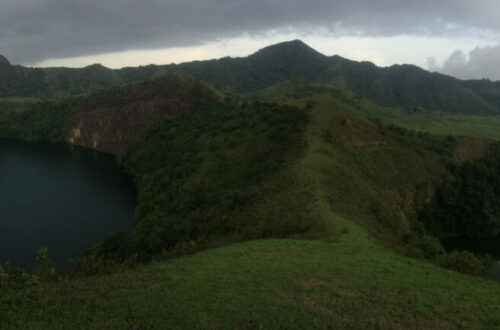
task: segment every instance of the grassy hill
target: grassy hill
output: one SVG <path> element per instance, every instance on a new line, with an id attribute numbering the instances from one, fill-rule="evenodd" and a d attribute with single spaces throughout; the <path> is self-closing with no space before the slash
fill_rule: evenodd
<path id="1" fill-rule="evenodd" d="M 327 95 L 342 102 L 344 107 L 357 116 L 372 120 L 376 119 L 386 123 L 412 130 L 443 136 L 450 135 L 492 140 L 500 140 L 500 132 L 498 128 L 500 124 L 500 115 L 475 115 L 459 114 L 414 108 L 383 106 L 369 99 L 364 98 L 348 89 L 327 84 L 314 82 L 303 78 L 291 78 L 268 87 L 246 95 L 245 97 L 250 100 L 265 100 L 273 102 L 283 102 L 289 99 L 295 99 L 306 98 L 312 95 Z"/>
<path id="2" fill-rule="evenodd" d="M 76 279 L 68 279 L 0 297 L 0 325 L 5 328 L 64 328 L 68 327 L 103 328 L 176 328 L 180 327 L 210 329 L 219 328 L 375 328 L 395 329 L 406 328 L 496 328 L 500 326 L 500 312 L 499 284 L 446 270 L 421 261 L 400 256 L 382 248 L 370 241 L 364 233 L 347 220 L 332 214 L 330 220 L 339 226 L 348 226 L 350 232 L 331 241 L 275 240 L 254 241 L 216 249 L 189 256 L 104 276 Z"/>
<path id="3" fill-rule="evenodd" d="M 495 328 L 500 326 L 500 283 L 443 269 L 425 261 L 406 257 L 396 251 L 422 259 L 430 252 L 423 236 L 409 236 L 415 225 L 417 207 L 431 196 L 433 188 L 450 174 L 446 164 L 477 156 L 463 151 L 461 142 L 447 137 L 414 132 L 378 122 L 340 95 L 305 93 L 266 104 L 244 100 L 218 103 L 173 117 L 143 134 L 139 144 L 122 156 L 123 165 L 133 175 L 139 192 L 137 237 L 120 236 L 107 241 L 99 252 L 120 257 L 116 252 L 139 248 L 157 261 L 128 270 L 126 265 L 114 274 L 86 277 L 74 275 L 17 290 L 4 290 L 0 296 L 0 327 L 101 327 L 278 328 L 458 328 Z M 188 256 L 166 260 L 177 254 L 260 237 L 270 238 L 211 249 Z M 260 99 L 278 100 L 286 87 L 274 86 L 278 91 L 261 91 Z M 470 140 L 471 149 L 478 140 Z"/>

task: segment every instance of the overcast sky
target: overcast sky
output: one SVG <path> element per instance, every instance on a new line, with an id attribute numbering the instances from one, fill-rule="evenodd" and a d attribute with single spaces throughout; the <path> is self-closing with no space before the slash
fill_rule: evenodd
<path id="1" fill-rule="evenodd" d="M 7 56 L 12 63 L 41 66 L 82 66 L 98 62 L 110 67 L 117 67 L 155 63 L 162 64 L 228 56 L 245 56 L 269 44 L 299 38 L 326 55 L 336 54 L 356 60 L 368 60 L 382 66 L 398 63 L 410 63 L 463 78 L 488 78 L 500 81 L 500 0 L 492 0 L 295 0 L 0 0 L 0 54 Z"/>

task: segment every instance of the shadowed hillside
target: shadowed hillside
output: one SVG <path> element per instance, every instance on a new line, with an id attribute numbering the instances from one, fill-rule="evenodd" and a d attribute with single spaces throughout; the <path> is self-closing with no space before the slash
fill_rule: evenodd
<path id="1" fill-rule="evenodd" d="M 79 103 L 71 112 L 65 135 L 65 140 L 70 143 L 93 148 L 98 150 L 116 153 L 122 152 L 133 146 L 138 139 L 141 132 L 152 125 L 160 123 L 166 119 L 198 108 L 202 105 L 206 106 L 223 100 L 223 94 L 195 79 L 181 74 L 171 74 L 157 79 L 127 85 L 94 95 Z"/>

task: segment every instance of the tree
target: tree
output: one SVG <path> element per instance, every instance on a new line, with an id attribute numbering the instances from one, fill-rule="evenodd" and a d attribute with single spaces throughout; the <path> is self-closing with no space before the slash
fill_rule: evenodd
<path id="1" fill-rule="evenodd" d="M 35 258 L 35 274 L 39 276 L 39 277 L 42 282 L 47 280 L 55 274 L 55 270 L 52 266 L 52 262 L 48 255 L 48 247 L 44 247 L 39 249 L 36 253 Z"/>

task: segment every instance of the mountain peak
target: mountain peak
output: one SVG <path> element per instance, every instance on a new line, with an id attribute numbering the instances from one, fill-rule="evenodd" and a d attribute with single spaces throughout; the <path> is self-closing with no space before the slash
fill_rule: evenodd
<path id="1" fill-rule="evenodd" d="M 96 63 L 89 65 L 83 68 L 86 70 L 109 70 L 108 68 L 99 63 Z"/>
<path id="2" fill-rule="evenodd" d="M 296 39 L 296 40 L 282 42 L 277 44 L 266 47 L 256 52 L 252 56 L 266 57 L 267 56 L 275 56 L 285 54 L 291 54 L 302 57 L 304 56 L 325 57 L 324 55 L 318 52 L 309 46 L 301 40 Z"/>

